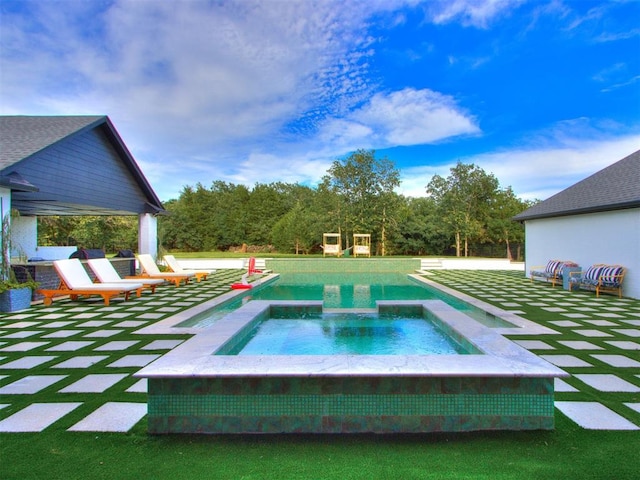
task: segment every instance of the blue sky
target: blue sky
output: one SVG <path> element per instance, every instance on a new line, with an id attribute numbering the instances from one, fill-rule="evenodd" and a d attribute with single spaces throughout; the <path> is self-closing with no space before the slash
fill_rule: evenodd
<path id="1" fill-rule="evenodd" d="M 433 174 L 447 175 L 456 162 L 475 163 L 525 199 L 546 198 L 640 148 L 640 0 L 445 0 L 339 0 L 204 1 L 196 0 L 3 0 L 0 4 L 0 115 L 31 115 L 108 114 L 162 201 L 177 197 L 184 186 L 221 180 L 245 185 L 283 181 L 315 185 L 333 162 L 362 147 L 394 161 L 402 176 L 401 194 L 422 197 Z"/>

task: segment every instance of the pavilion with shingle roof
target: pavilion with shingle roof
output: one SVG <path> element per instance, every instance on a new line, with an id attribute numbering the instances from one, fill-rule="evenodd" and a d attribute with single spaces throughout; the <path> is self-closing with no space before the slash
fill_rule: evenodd
<path id="1" fill-rule="evenodd" d="M 164 208 L 113 124 L 107 116 L 0 116 L 0 193 L 3 215 L 13 208 L 20 213 L 12 226 L 12 232 L 30 240 L 23 242 L 22 247 L 27 256 L 36 256 L 37 216 L 66 215 L 116 215 L 139 216 L 139 251 L 155 255 L 157 251 L 156 215 L 164 212 Z"/>

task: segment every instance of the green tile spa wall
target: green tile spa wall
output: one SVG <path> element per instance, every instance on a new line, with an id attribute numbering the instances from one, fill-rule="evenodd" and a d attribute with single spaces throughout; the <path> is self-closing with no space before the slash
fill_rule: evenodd
<path id="1" fill-rule="evenodd" d="M 465 431 L 484 429 L 503 429 L 520 430 L 553 428 L 553 380 L 541 378 L 480 378 L 384 377 L 319 377 L 313 378 L 282 377 L 278 378 L 233 378 L 149 379 L 149 432 L 154 433 L 263 433 L 298 432 L 327 433 Z"/>

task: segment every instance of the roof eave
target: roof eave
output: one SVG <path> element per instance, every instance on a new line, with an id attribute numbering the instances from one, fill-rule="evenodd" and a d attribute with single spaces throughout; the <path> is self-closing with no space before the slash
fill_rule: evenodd
<path id="1" fill-rule="evenodd" d="M 594 213 L 599 213 L 603 212 L 635 208 L 640 208 L 640 200 L 634 200 L 634 201 L 619 203 L 618 204 L 606 205 L 561 211 L 556 211 L 547 213 L 533 214 L 528 215 L 524 212 L 512 218 L 515 221 L 522 222 L 530 220 L 549 218 L 562 217 Z"/>

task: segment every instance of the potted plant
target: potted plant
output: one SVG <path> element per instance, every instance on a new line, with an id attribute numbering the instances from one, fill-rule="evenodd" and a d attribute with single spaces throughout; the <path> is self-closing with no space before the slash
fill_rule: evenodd
<path id="1" fill-rule="evenodd" d="M 31 303 L 32 291 L 37 288 L 39 284 L 32 279 L 28 271 L 25 268 L 26 276 L 26 281 L 20 282 L 17 279 L 14 271 L 11 266 L 10 257 L 11 244 L 10 221 L 9 214 L 4 214 L 0 212 L 2 216 L 1 227 L 0 250 L 0 312 L 10 312 L 29 308 Z"/>

